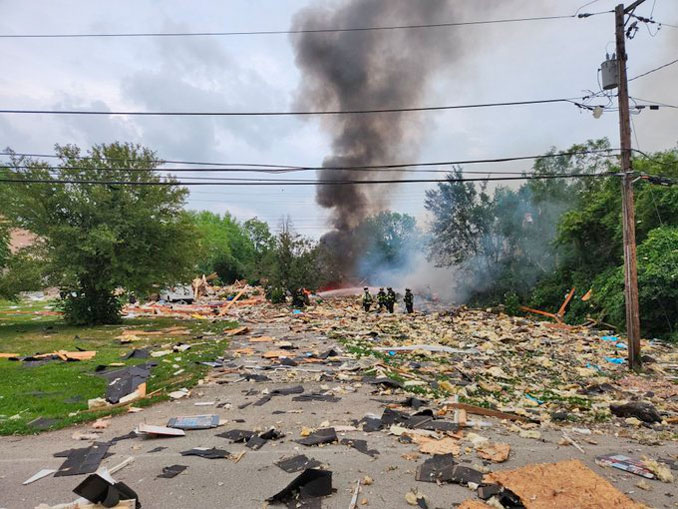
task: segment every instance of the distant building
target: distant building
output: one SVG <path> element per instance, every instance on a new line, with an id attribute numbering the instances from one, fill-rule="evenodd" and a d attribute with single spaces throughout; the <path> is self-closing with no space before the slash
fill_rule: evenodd
<path id="1" fill-rule="evenodd" d="M 16 252 L 20 249 L 27 247 L 33 244 L 37 240 L 37 235 L 23 229 L 12 229 L 10 232 L 10 249 L 12 253 Z"/>

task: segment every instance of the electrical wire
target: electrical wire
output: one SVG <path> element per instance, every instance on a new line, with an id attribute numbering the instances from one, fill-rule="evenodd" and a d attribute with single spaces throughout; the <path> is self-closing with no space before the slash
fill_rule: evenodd
<path id="1" fill-rule="evenodd" d="M 577 15 L 580 11 L 586 7 L 587 7 L 600 1 L 601 0 L 592 0 L 588 2 L 579 7 L 575 12 L 574 15 Z"/>
<path id="2" fill-rule="evenodd" d="M 608 11 L 582 14 L 577 13 L 571 15 L 544 16 L 498 19 L 422 24 L 358 27 L 284 30 L 244 31 L 234 31 L 226 32 L 212 31 L 190 32 L 142 32 L 120 33 L 74 33 L 52 34 L 0 34 L 0 38 L 9 39 L 51 39 L 84 38 L 131 38 L 154 37 L 218 37 L 287 35 L 356 32 L 409 30 L 446 28 L 483 25 L 556 20 L 583 18 L 612 12 Z"/>
<path id="3" fill-rule="evenodd" d="M 575 178 L 596 178 L 618 176 L 618 174 L 612 172 L 610 173 L 549 175 L 514 176 L 496 177 L 419 179 L 385 180 L 350 180 L 286 181 L 258 180 L 252 179 L 247 182 L 238 181 L 230 182 L 183 181 L 165 180 L 153 182 L 147 181 L 82 180 L 33 178 L 0 178 L 0 183 L 33 184 L 113 185 L 146 186 L 202 186 L 206 185 L 219 186 L 329 186 L 399 184 L 428 183 L 453 183 L 499 181 L 536 180 L 568 179 Z"/>
<path id="4" fill-rule="evenodd" d="M 156 164 L 175 164 L 205 166 L 224 166 L 261 168 L 280 169 L 301 169 L 305 167 L 301 166 L 265 164 L 257 163 L 233 163 L 211 162 L 202 162 L 156 159 L 152 159 L 148 162 Z M 27 153 L 8 150 L 6 151 L 0 151 L 0 155 L 24 157 L 50 158 L 63 159 L 61 155 L 55 154 Z M 70 156 L 65 159 L 90 160 L 99 159 L 89 156 Z M 106 161 L 129 161 L 129 158 L 112 158 L 106 157 Z"/>
<path id="5" fill-rule="evenodd" d="M 678 59 L 676 59 L 672 61 L 655 68 L 643 73 L 633 77 L 628 80 L 629 82 L 646 76 L 653 73 L 670 66 L 675 64 L 678 63 Z"/>
<path id="6" fill-rule="evenodd" d="M 295 116 L 318 116 L 356 114 L 401 113 L 413 112 L 436 111 L 497 107 L 569 103 L 577 105 L 576 98 L 557 98 L 551 99 L 516 101 L 440 106 L 400 108 L 367 109 L 345 110 L 315 111 L 292 111 L 284 112 L 278 111 L 240 112 L 232 111 L 228 112 L 166 111 L 153 111 L 149 112 L 135 111 L 72 110 L 22 109 L 0 109 L 0 114 L 61 115 L 82 115 L 95 116 L 99 115 L 112 116 L 157 116 L 204 117 L 208 116 L 225 117 L 262 117 Z"/>
<path id="7" fill-rule="evenodd" d="M 665 107 L 667 108 L 678 109 L 678 106 L 661 102 L 650 100 L 635 97 L 631 97 L 629 98 L 635 101 L 643 101 L 647 103 L 649 103 L 649 105 L 653 105 Z M 646 105 L 637 105 L 636 108 L 641 108 L 641 109 L 646 107 Z"/>
<path id="8" fill-rule="evenodd" d="M 284 168 L 289 171 L 402 171 L 413 168 L 424 167 L 456 166 L 491 163 L 498 163 L 588 155 L 601 155 L 612 157 L 617 155 L 618 149 L 600 149 L 521 156 L 464 160 L 457 160 L 433 162 L 404 163 L 376 165 L 330 166 L 325 167 L 309 166 L 261 165 L 273 168 Z M 270 171 L 257 168 L 249 168 L 254 165 L 243 164 L 241 168 L 155 168 L 151 171 L 180 172 L 239 172 L 270 173 Z M 152 169 L 130 168 L 97 168 L 70 166 L 64 168 L 75 170 L 94 170 L 140 172 L 148 172 Z M 422 172 L 448 173 L 450 170 L 420 170 Z M 28 169 L 32 165 L 15 165 L 10 163 L 13 168 Z M 477 173 L 481 174 L 506 173 L 482 171 L 478 172 L 466 171 L 464 173 Z M 21 155 L 13 152 L 2 152 L 0 155 Z M 50 170 L 61 168 L 56 166 L 47 166 L 42 168 Z M 197 163 L 183 162 L 183 164 L 218 164 L 216 163 Z M 226 167 L 229 163 L 223 163 Z M 50 157 L 60 157 L 55 155 Z"/>

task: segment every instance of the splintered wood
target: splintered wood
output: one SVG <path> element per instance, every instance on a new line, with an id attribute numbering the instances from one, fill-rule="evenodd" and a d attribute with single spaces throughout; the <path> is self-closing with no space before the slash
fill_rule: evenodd
<path id="1" fill-rule="evenodd" d="M 450 409 L 460 409 L 472 414 L 493 417 L 502 419 L 527 422 L 531 420 L 526 417 L 515 414 L 503 412 L 487 408 L 472 405 L 464 403 L 452 402 L 446 404 L 440 413 L 443 415 Z"/>
<path id="2" fill-rule="evenodd" d="M 491 509 L 491 506 L 488 505 L 482 502 L 473 500 L 466 500 L 459 505 L 458 509 Z"/>
<path id="3" fill-rule="evenodd" d="M 461 450 L 458 440 L 449 437 L 445 437 L 441 439 L 437 439 L 423 436 L 412 435 L 412 440 L 419 445 L 420 445 L 419 452 L 426 454 L 436 455 L 439 454 L 452 454 L 456 456 L 460 454 Z"/>
<path id="4" fill-rule="evenodd" d="M 274 340 L 276 339 L 270 336 L 261 336 L 259 337 L 254 337 L 249 339 L 250 342 L 257 343 L 264 343 L 276 341 Z"/>
<path id="5" fill-rule="evenodd" d="M 491 461 L 495 463 L 501 463 L 505 461 L 509 458 L 511 448 L 509 444 L 503 443 L 487 443 L 476 448 L 476 453 L 480 458 Z"/>
<path id="6" fill-rule="evenodd" d="M 234 336 L 246 334 L 249 332 L 249 328 L 245 326 L 241 327 L 240 327 L 233 329 L 228 329 L 224 330 L 224 334 L 227 336 Z"/>
<path id="7" fill-rule="evenodd" d="M 498 483 L 509 489 L 519 496 L 527 509 L 603 509 L 613 507 L 617 509 L 642 509 L 644 505 L 636 503 L 578 460 L 572 460 L 557 463 L 528 465 L 517 470 L 493 472 L 485 476 L 484 481 L 488 483 Z"/>
<path id="8" fill-rule="evenodd" d="M 188 335 L 191 333 L 188 328 L 180 326 L 175 326 L 159 330 L 149 331 L 126 329 L 121 332 L 121 335 L 116 338 L 125 341 L 134 341 L 139 340 L 144 337 L 163 336 L 169 336 Z"/>

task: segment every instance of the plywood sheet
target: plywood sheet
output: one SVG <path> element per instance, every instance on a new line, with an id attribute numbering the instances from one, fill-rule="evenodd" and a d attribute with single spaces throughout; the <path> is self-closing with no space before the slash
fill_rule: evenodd
<path id="1" fill-rule="evenodd" d="M 607 509 L 613 507 L 617 509 L 640 509 L 646 507 L 635 502 L 618 490 L 606 480 L 577 460 L 570 460 L 557 463 L 527 465 L 517 470 L 493 472 L 485 476 L 485 482 L 501 484 L 519 496 L 527 509 Z"/>

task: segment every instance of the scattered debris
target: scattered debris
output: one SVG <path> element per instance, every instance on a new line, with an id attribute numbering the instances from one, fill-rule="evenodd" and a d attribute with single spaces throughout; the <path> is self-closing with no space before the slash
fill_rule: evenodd
<path id="1" fill-rule="evenodd" d="M 110 446 L 108 443 L 96 443 L 89 447 L 81 449 L 74 449 L 55 454 L 55 457 L 65 457 L 67 458 L 54 475 L 56 477 L 86 474 L 95 472 L 99 467 L 100 463 L 107 453 Z"/>
<path id="2" fill-rule="evenodd" d="M 500 484 L 517 495 L 527 509 L 552 509 L 557 508 L 568 509 L 576 507 L 611 507 L 627 509 L 641 509 L 642 505 L 637 504 L 578 460 L 571 460 L 557 463 L 528 465 L 513 471 L 493 472 L 485 476 L 485 482 Z"/>
<path id="3" fill-rule="evenodd" d="M 93 424 L 92 422 L 92 427 L 95 429 L 107 429 L 110 424 L 110 415 L 109 417 L 97 419 Z"/>
<path id="4" fill-rule="evenodd" d="M 183 388 L 176 391 L 171 392 L 167 395 L 173 400 L 180 399 L 189 395 L 190 393 L 191 392 L 187 389 Z"/>
<path id="5" fill-rule="evenodd" d="M 27 485 L 39 480 L 52 474 L 56 472 L 58 470 L 52 469 L 41 469 L 41 470 L 22 483 L 23 485 Z"/>
<path id="6" fill-rule="evenodd" d="M 349 505 L 349 509 L 355 509 L 357 508 L 359 492 L 360 492 L 361 482 L 362 481 L 358 480 L 350 503 Z"/>
<path id="7" fill-rule="evenodd" d="M 177 428 L 185 430 L 193 430 L 208 429 L 218 427 L 220 422 L 219 416 L 211 414 L 211 415 L 186 416 L 180 417 L 174 417 L 169 420 L 167 426 L 171 428 Z"/>
<path id="8" fill-rule="evenodd" d="M 240 327 L 232 329 L 228 329 L 224 330 L 224 334 L 229 337 L 247 334 L 249 332 L 249 328 L 245 326 L 241 327 Z"/>
<path id="9" fill-rule="evenodd" d="M 343 445 L 346 445 L 355 449 L 362 453 L 374 458 L 379 455 L 379 451 L 375 449 L 368 449 L 367 441 L 358 439 L 343 439 L 339 442 Z"/>
<path id="10" fill-rule="evenodd" d="M 87 432 L 75 431 L 71 436 L 72 439 L 77 440 L 96 440 L 100 438 L 100 436 L 98 432 Z"/>
<path id="11" fill-rule="evenodd" d="M 405 495 L 405 499 L 408 505 L 415 506 L 424 509 L 428 507 L 425 497 L 417 492 L 416 490 L 410 490 Z"/>
<path id="12" fill-rule="evenodd" d="M 454 409 L 462 409 L 469 413 L 479 415 L 493 417 L 500 419 L 528 422 L 535 420 L 524 416 L 495 410 L 463 403 L 453 402 L 445 405 L 445 411 L 449 408 Z"/>
<path id="13" fill-rule="evenodd" d="M 294 501 L 308 502 L 322 497 L 331 495 L 333 491 L 332 486 L 332 472 L 318 469 L 307 469 L 283 489 L 271 497 L 266 500 L 269 502 L 275 502 L 286 503 Z"/>
<path id="14" fill-rule="evenodd" d="M 134 359 L 144 359 L 149 358 L 150 354 L 148 350 L 146 349 L 134 349 L 131 351 L 123 357 L 125 360 Z"/>
<path id="15" fill-rule="evenodd" d="M 448 453 L 448 454 L 435 455 L 428 459 L 422 464 L 417 467 L 416 474 L 416 481 L 433 482 L 450 482 L 453 467 L 457 465 L 453 455 Z"/>
<path id="16" fill-rule="evenodd" d="M 663 482 L 667 483 L 671 483 L 674 481 L 674 477 L 670 470 L 668 466 L 655 460 L 647 459 L 643 459 L 643 465 L 655 475 L 657 479 Z"/>
<path id="17" fill-rule="evenodd" d="M 439 455 L 451 454 L 454 455 L 459 455 L 461 451 L 461 447 L 459 441 L 450 437 L 445 437 L 441 439 L 435 439 L 423 436 L 412 435 L 413 440 L 420 445 L 419 452 L 426 454 Z"/>
<path id="18" fill-rule="evenodd" d="M 163 473 L 157 476 L 157 478 L 164 478 L 169 479 L 175 477 L 187 469 L 189 467 L 182 465 L 170 465 L 172 466 L 163 467 Z"/>
<path id="19" fill-rule="evenodd" d="M 176 427 L 170 427 L 150 425 L 144 423 L 140 423 L 134 431 L 139 435 L 154 437 L 170 437 L 185 436 L 185 431 Z"/>
<path id="20" fill-rule="evenodd" d="M 305 402 L 310 401 L 317 401 L 333 403 L 337 402 L 341 400 L 341 398 L 335 396 L 322 394 L 318 393 L 312 393 L 306 394 L 292 398 L 293 401 Z"/>
<path id="21" fill-rule="evenodd" d="M 298 455 L 290 458 L 282 459 L 275 463 L 281 469 L 288 473 L 293 473 L 308 469 L 312 469 L 321 465 L 321 463 L 314 459 L 308 458 L 304 455 Z"/>
<path id="22" fill-rule="evenodd" d="M 337 437 L 336 432 L 334 428 L 323 428 L 325 429 L 320 429 L 304 438 L 295 441 L 300 444 L 307 446 L 311 446 L 332 443 L 337 441 Z"/>
<path id="23" fill-rule="evenodd" d="M 654 479 L 655 477 L 654 473 L 647 468 L 643 462 L 621 454 L 617 454 L 615 455 L 597 456 L 595 462 L 601 466 L 608 466 L 622 470 L 650 479 Z"/>
<path id="24" fill-rule="evenodd" d="M 108 475 L 103 475 L 98 473 L 89 476 L 73 490 L 78 495 L 95 504 L 100 503 L 106 507 L 116 507 L 120 502 L 134 500 L 136 509 L 140 509 L 141 505 L 135 492 L 125 484 L 121 482 L 116 482 Z"/>
<path id="25" fill-rule="evenodd" d="M 109 403 L 113 404 L 129 402 L 145 396 L 146 392 L 146 381 L 149 377 L 152 369 L 156 363 L 146 363 L 117 370 L 100 372 L 96 375 L 107 379 L 108 383 L 105 400 Z"/>
<path id="26" fill-rule="evenodd" d="M 634 417 L 648 423 L 661 422 L 662 419 L 656 408 L 651 403 L 637 401 L 634 401 L 623 404 L 610 404 L 610 410 L 614 416 L 625 418 Z"/>
<path id="27" fill-rule="evenodd" d="M 215 435 L 215 436 L 228 439 L 235 443 L 244 442 L 255 436 L 255 432 L 244 430 L 235 429 L 228 431 Z"/>
<path id="28" fill-rule="evenodd" d="M 208 459 L 222 459 L 230 457 L 230 453 L 224 450 L 219 449 L 215 448 L 194 448 L 189 450 L 180 452 L 181 456 L 197 456 Z"/>
<path id="29" fill-rule="evenodd" d="M 497 463 L 505 462 L 509 457 L 510 451 L 511 449 L 509 444 L 503 443 L 485 443 L 476 448 L 476 453 L 480 458 Z"/>

